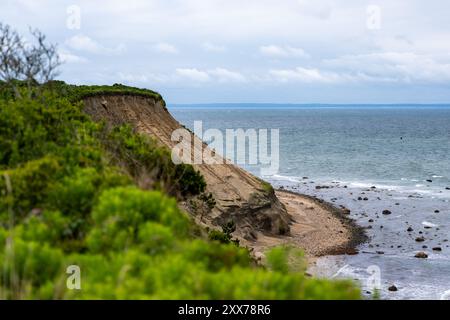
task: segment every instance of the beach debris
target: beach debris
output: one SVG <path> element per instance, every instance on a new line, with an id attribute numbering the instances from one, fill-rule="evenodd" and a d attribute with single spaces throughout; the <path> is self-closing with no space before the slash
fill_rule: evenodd
<path id="1" fill-rule="evenodd" d="M 398 291 L 398 288 L 394 285 L 390 285 L 392 286 L 388 287 L 388 290 L 392 292 Z"/>
<path id="2" fill-rule="evenodd" d="M 421 242 L 425 241 L 425 239 L 422 235 L 421 237 L 418 237 L 414 240 L 417 242 Z"/>
<path id="3" fill-rule="evenodd" d="M 415 258 L 419 258 L 424 259 L 428 258 L 428 256 L 425 252 L 421 251 L 422 252 L 419 252 L 415 254 Z"/>
<path id="4" fill-rule="evenodd" d="M 386 209 L 387 210 L 383 210 L 382 214 L 385 215 L 389 215 L 393 213 L 391 211 Z"/>

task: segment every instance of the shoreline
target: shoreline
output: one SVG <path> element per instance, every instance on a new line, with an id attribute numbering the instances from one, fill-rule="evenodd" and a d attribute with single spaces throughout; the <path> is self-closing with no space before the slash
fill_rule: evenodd
<path id="1" fill-rule="evenodd" d="M 358 246 L 368 241 L 370 239 L 367 235 L 364 227 L 359 225 L 356 221 L 345 214 L 343 209 L 331 203 L 317 197 L 304 194 L 288 190 L 279 189 L 276 191 L 291 194 L 295 196 L 299 196 L 303 198 L 309 199 L 325 209 L 333 216 L 337 218 L 350 232 L 350 239 L 343 245 L 336 246 L 318 257 L 325 256 L 333 255 L 354 254 Z"/>
<path id="2" fill-rule="evenodd" d="M 286 208 L 291 219 L 290 225 L 291 231 L 289 235 L 283 236 L 276 236 L 259 233 L 257 240 L 248 245 L 253 248 L 255 257 L 262 259 L 264 258 L 264 252 L 273 247 L 281 245 L 292 245 L 304 251 L 308 266 L 314 265 L 317 259 L 323 256 L 353 254 L 357 253 L 357 247 L 368 240 L 364 227 L 358 225 L 355 221 L 347 216 L 342 209 L 330 203 L 315 197 L 288 190 L 276 189 L 275 193 L 279 200 Z"/>

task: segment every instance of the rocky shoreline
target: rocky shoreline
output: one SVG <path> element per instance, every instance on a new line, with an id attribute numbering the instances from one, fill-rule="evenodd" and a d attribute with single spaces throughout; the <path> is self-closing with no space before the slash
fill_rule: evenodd
<path id="1" fill-rule="evenodd" d="M 450 212 L 450 194 L 446 188 L 442 189 L 434 185 L 425 185 L 422 189 L 412 192 L 409 188 L 387 187 L 383 184 L 376 184 L 324 181 L 312 182 L 311 180 L 271 181 L 277 187 L 306 195 L 327 206 L 337 209 L 338 216 L 344 217 L 343 223 L 348 219 L 351 226 L 356 226 L 356 230 L 363 232 L 365 241 L 358 241 L 358 236 L 354 240 L 356 251 L 352 254 L 337 251 L 337 255 L 321 256 L 308 272 L 318 277 L 352 279 L 360 282 L 364 293 L 371 297 L 374 291 L 367 283 L 373 270 L 378 270 L 380 278 L 380 297 L 384 299 L 438 299 L 450 297 L 450 276 L 446 271 L 450 266 L 450 246 L 448 216 Z"/>

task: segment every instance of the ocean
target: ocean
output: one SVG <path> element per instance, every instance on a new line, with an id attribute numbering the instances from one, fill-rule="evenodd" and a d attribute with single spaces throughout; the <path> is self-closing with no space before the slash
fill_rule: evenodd
<path id="1" fill-rule="evenodd" d="M 308 105 L 233 104 L 207 105 L 169 105 L 169 110 L 179 122 L 192 129 L 195 121 L 202 121 L 204 130 L 214 128 L 225 132 L 225 129 L 279 129 L 280 143 L 278 173 L 262 177 L 276 186 L 319 197 L 336 205 L 351 209 L 351 217 L 367 229 L 369 241 L 360 246 L 358 255 L 320 258 L 314 271 L 319 276 L 355 279 L 360 283 L 365 294 L 369 296 L 373 294 L 374 269 L 378 279 L 381 297 L 387 299 L 450 299 L 450 106 L 436 105 Z M 256 175 L 261 176 L 258 165 L 241 165 Z M 415 254 L 421 250 L 428 255 L 427 259 L 414 258 Z M 399 289 L 394 292 L 386 289 L 393 284 Z M 391 214 L 383 215 L 382 210 L 389 210 Z M 415 240 L 421 237 L 425 238 L 421 243 Z"/>

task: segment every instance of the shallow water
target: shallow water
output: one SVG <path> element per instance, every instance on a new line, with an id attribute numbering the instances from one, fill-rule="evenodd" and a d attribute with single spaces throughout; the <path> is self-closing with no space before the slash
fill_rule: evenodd
<path id="1" fill-rule="evenodd" d="M 360 246 L 358 255 L 321 258 L 315 271 L 319 275 L 358 279 L 369 296 L 374 288 L 366 286 L 371 270 L 380 269 L 381 298 L 396 299 L 431 299 L 450 298 L 450 190 L 446 190 L 450 185 L 450 107 L 434 106 L 359 106 L 314 107 L 270 106 L 234 106 L 170 107 L 171 113 L 181 122 L 192 129 L 194 120 L 202 120 L 204 128 L 231 129 L 244 128 L 275 128 L 280 130 L 280 168 L 277 174 L 264 177 L 275 185 L 318 197 L 352 209 L 351 217 L 368 230 L 369 242 Z M 413 257 L 417 251 L 425 251 L 429 256 L 427 260 Z M 243 166 L 255 174 L 260 175 L 258 166 Z M 394 283 L 398 288 L 398 292 L 391 292 L 386 289 Z M 424 243 L 414 241 L 419 236 L 425 237 Z M 382 215 L 384 209 L 389 209 L 393 214 Z M 331 187 L 328 189 L 316 189 L 317 185 Z M 432 247 L 440 247 L 442 251 L 433 251 Z M 408 232 L 407 227 L 412 227 L 414 231 Z"/>

